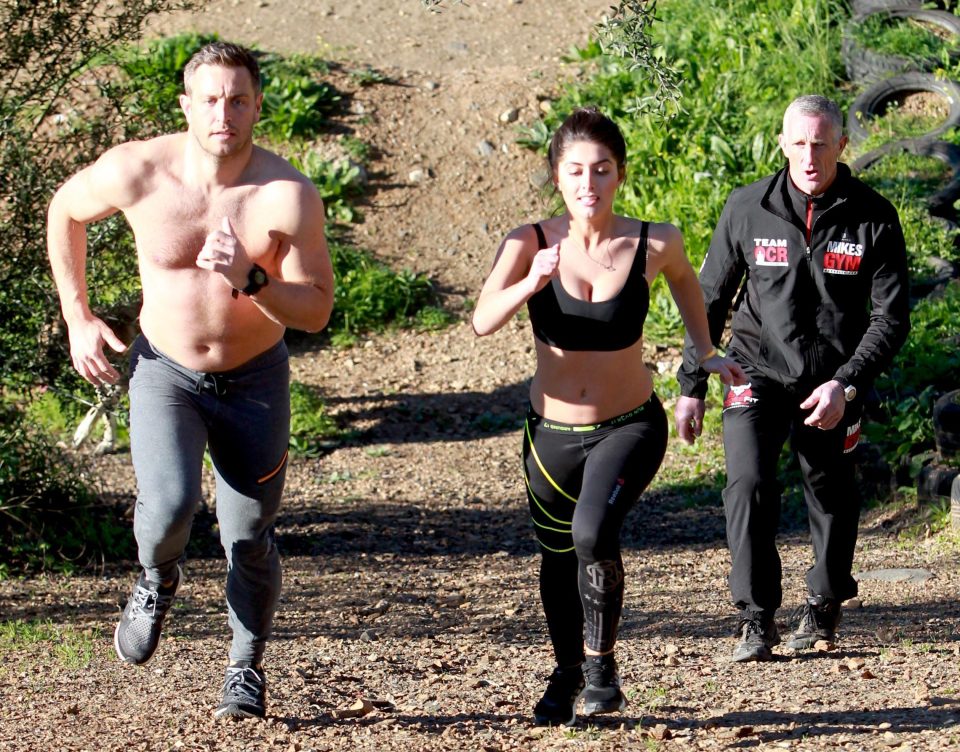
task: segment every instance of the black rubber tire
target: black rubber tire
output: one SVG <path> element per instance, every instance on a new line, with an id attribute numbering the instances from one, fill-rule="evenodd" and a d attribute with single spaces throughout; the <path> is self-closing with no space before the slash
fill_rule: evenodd
<path id="1" fill-rule="evenodd" d="M 932 70 L 940 64 L 940 57 L 919 60 L 885 53 L 862 46 L 855 38 L 856 27 L 872 16 L 883 15 L 892 18 L 912 18 L 942 28 L 952 35 L 960 38 L 960 17 L 944 11 L 909 8 L 890 8 L 875 10 L 855 15 L 845 26 L 841 41 L 841 54 L 849 80 L 856 82 L 870 82 L 912 69 L 919 70 Z M 960 57 L 959 52 L 951 56 L 955 59 Z"/>
<path id="2" fill-rule="evenodd" d="M 960 145 L 938 140 L 934 141 L 926 140 L 904 139 L 897 141 L 889 142 L 880 147 L 858 157 L 850 166 L 855 173 L 868 169 L 881 159 L 889 155 L 905 152 L 922 156 L 937 158 L 949 166 L 955 176 L 960 174 Z"/>
<path id="3" fill-rule="evenodd" d="M 923 0 L 850 0 L 851 12 L 853 15 L 864 14 L 879 10 L 885 10 L 893 8 L 910 8 L 921 9 L 925 6 Z"/>
<path id="4" fill-rule="evenodd" d="M 883 113 L 886 105 L 901 95 L 925 91 L 937 94 L 944 98 L 949 106 L 948 114 L 938 126 L 924 134 L 910 139 L 916 141 L 931 141 L 944 132 L 960 125 L 960 84 L 950 80 L 940 79 L 929 73 L 910 72 L 876 82 L 859 94 L 849 108 L 847 122 L 847 130 L 851 142 L 855 144 L 863 142 L 869 135 L 868 124 L 871 119 Z"/>
<path id="5" fill-rule="evenodd" d="M 934 430 L 937 449 L 943 459 L 949 459 L 960 455 L 960 389 L 948 392 L 940 397 L 934 404 L 933 413 Z"/>
<path id="6" fill-rule="evenodd" d="M 930 196 L 927 200 L 927 208 L 932 216 L 945 220 L 951 224 L 957 223 L 959 218 L 954 204 L 960 200 L 960 146 L 944 141 L 906 139 L 901 141 L 890 142 L 859 157 L 851 165 L 851 170 L 856 173 L 866 170 L 887 156 L 904 152 L 939 159 L 951 169 L 951 176 L 943 188 Z"/>

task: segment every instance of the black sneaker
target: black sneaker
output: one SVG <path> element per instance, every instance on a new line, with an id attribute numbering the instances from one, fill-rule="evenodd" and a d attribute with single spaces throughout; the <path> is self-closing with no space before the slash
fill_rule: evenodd
<path id="1" fill-rule="evenodd" d="M 730 658 L 731 662 L 768 661 L 774 659 L 771 648 L 781 642 L 775 619 L 758 612 L 744 611 L 738 623 L 737 635 L 740 639 Z"/>
<path id="2" fill-rule="evenodd" d="M 819 596 L 809 596 L 804 604 L 798 608 L 795 617 L 798 625 L 788 639 L 787 647 L 797 650 L 811 648 L 818 641 L 836 642 L 836 631 L 841 618 L 841 604 L 837 601 Z"/>
<path id="3" fill-rule="evenodd" d="M 218 718 L 228 717 L 239 718 L 264 718 L 266 713 L 266 678 L 262 669 L 247 665 L 227 666 L 223 690 L 222 701 L 213 714 Z"/>
<path id="4" fill-rule="evenodd" d="M 572 726 L 576 720 L 576 704 L 584 685 L 584 677 L 582 667 L 578 664 L 574 666 L 563 668 L 557 667 L 549 677 L 546 691 L 534 708 L 534 720 L 536 725 L 541 726 L 561 725 Z"/>
<path id="5" fill-rule="evenodd" d="M 587 656 L 583 666 L 583 672 L 586 686 L 581 694 L 584 704 L 583 714 L 589 716 L 621 711 L 627 706 L 627 701 L 622 691 L 616 663 L 612 653 L 601 656 Z"/>
<path id="6" fill-rule="evenodd" d="M 141 572 L 115 631 L 114 644 L 117 655 L 123 661 L 137 665 L 145 663 L 152 657 L 159 643 L 161 629 L 164 619 L 172 604 L 174 596 L 181 580 L 181 573 L 178 567 L 176 580 L 169 588 L 147 580 L 144 572 Z"/>

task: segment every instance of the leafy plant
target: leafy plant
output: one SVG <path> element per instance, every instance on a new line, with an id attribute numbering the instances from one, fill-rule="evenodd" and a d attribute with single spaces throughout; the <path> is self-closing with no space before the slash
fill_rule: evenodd
<path id="1" fill-rule="evenodd" d="M 365 66 L 361 68 L 351 69 L 347 72 L 351 80 L 361 87 L 381 83 L 388 83 L 392 82 L 391 78 L 382 72 L 370 66 Z"/>
<path id="2" fill-rule="evenodd" d="M 280 143 L 296 137 L 309 138 L 316 136 L 324 125 L 326 117 L 342 97 L 332 85 L 319 79 L 318 75 L 329 72 L 328 66 L 316 57 L 298 55 L 287 58 L 275 55 L 267 55 L 260 61 L 263 84 L 263 109 L 259 129 L 260 134 L 270 140 Z"/>
<path id="3" fill-rule="evenodd" d="M 344 434 L 334 419 L 327 414 L 325 403 L 317 390 L 301 382 L 293 381 L 290 386 L 291 408 L 291 425 L 290 448 L 293 453 L 301 456 L 314 457 L 338 443 Z"/>
<path id="4" fill-rule="evenodd" d="M 290 157 L 291 164 L 310 179 L 316 186 L 324 202 L 326 215 L 329 219 L 347 223 L 357 219 L 357 213 L 351 201 L 363 193 L 359 166 L 345 159 L 330 161 L 323 159 L 316 151 L 308 151 L 301 156 Z"/>
<path id="5" fill-rule="evenodd" d="M 911 312 L 911 334 L 889 371 L 878 379 L 877 386 L 884 399 L 881 406 L 884 417 L 882 424 L 869 423 L 864 426 L 865 435 L 884 450 L 885 455 L 897 462 L 933 445 L 932 405 L 938 396 L 956 386 L 956 374 L 960 372 L 960 336 L 956 332 L 956 321 L 960 320 L 960 284 L 954 283 L 947 287 L 942 296 L 923 298 Z"/>
<path id="6" fill-rule="evenodd" d="M 922 278 L 930 273 L 929 258 L 935 257 L 947 260 L 960 260 L 957 244 L 958 230 L 937 219 L 931 217 L 927 202 L 930 197 L 943 188 L 952 177 L 947 165 L 938 159 L 904 152 L 886 156 L 858 175 L 861 179 L 890 200 L 897 207 L 905 237 L 909 239 L 907 246 L 909 267 L 912 279 Z"/>
<path id="7" fill-rule="evenodd" d="M 682 95 L 677 71 L 665 63 L 661 52 L 654 43 L 650 30 L 656 19 L 656 0 L 619 0 L 617 6 L 611 8 L 612 13 L 597 25 L 596 37 L 603 54 L 620 58 L 626 70 L 643 76 L 652 84 L 653 92 L 645 96 L 637 96 L 626 110 L 634 114 L 654 111 L 662 117 L 680 109 Z"/>
<path id="8" fill-rule="evenodd" d="M 150 137 L 183 129 L 185 122 L 178 103 L 178 96 L 183 93 L 183 69 L 189 58 L 203 46 L 219 39 L 217 35 L 190 33 L 185 33 L 152 40 L 141 49 L 138 45 L 129 45 L 116 50 L 117 64 L 123 75 L 117 80 L 110 78 L 100 82 L 108 98 L 120 100 L 122 113 L 128 123 L 124 139 Z"/>
<path id="9" fill-rule="evenodd" d="M 389 325 L 403 323 L 433 300 L 433 286 L 425 276 L 406 270 L 395 272 L 367 252 L 331 241 L 330 248 L 334 271 L 337 282 L 333 312 L 330 325 L 331 332 L 342 341 L 348 341 L 357 334 L 369 331 L 380 331 Z"/>

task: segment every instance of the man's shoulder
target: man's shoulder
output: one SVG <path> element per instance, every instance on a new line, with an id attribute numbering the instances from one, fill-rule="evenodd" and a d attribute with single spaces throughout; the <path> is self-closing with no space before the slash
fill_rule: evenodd
<path id="1" fill-rule="evenodd" d="M 315 184 L 305 175 L 279 155 L 264 148 L 255 146 L 254 151 L 255 166 L 250 177 L 253 183 L 259 185 L 258 193 L 279 198 L 281 200 L 289 199 L 308 200 L 314 196 L 319 199 L 319 193 Z"/>
<path id="2" fill-rule="evenodd" d="M 178 148 L 178 137 L 174 134 L 141 141 L 129 141 L 116 145 L 102 154 L 94 166 L 94 171 L 98 179 L 112 182 L 117 185 L 144 185 L 150 183 L 159 173 L 170 171 Z"/>
<path id="3" fill-rule="evenodd" d="M 846 199 L 855 201 L 877 214 L 891 214 L 896 215 L 896 210 L 892 202 L 880 193 L 857 177 L 851 174 L 847 177 L 846 187 Z"/>
<path id="4" fill-rule="evenodd" d="M 274 182 L 286 182 L 312 185 L 312 182 L 286 159 L 278 154 L 263 147 L 255 145 L 253 148 L 254 164 L 258 179 L 262 181 L 264 185 Z"/>
<path id="5" fill-rule="evenodd" d="M 145 140 L 126 141 L 112 147 L 101 156 L 100 161 L 114 161 L 127 165 L 129 169 L 134 169 L 160 163 L 169 160 L 179 144 L 183 141 L 183 134 L 169 134 Z"/>
<path id="6" fill-rule="evenodd" d="M 752 182 L 735 188 L 730 192 L 728 200 L 733 202 L 758 200 L 762 197 L 767 194 L 770 189 L 772 183 L 782 174 L 779 172 L 762 177 Z"/>
<path id="7" fill-rule="evenodd" d="M 253 169 L 248 175 L 250 185 L 255 187 L 249 198 L 262 212 L 281 224 L 295 225 L 299 226 L 305 217 L 322 218 L 324 214 L 323 201 L 315 184 L 306 176 L 290 164 L 287 160 L 271 151 L 255 146 Z"/>
<path id="8" fill-rule="evenodd" d="M 84 170 L 90 185 L 120 209 L 125 209 L 131 206 L 152 189 L 158 176 L 169 169 L 176 146 L 176 137 L 163 136 L 141 141 L 130 141 L 115 145 L 100 155 L 94 164 Z"/>

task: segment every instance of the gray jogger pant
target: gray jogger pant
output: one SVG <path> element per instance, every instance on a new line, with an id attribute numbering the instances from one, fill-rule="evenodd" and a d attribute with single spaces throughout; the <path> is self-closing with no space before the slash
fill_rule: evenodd
<path id="1" fill-rule="evenodd" d="M 261 662 L 280 594 L 281 576 L 279 555 L 274 540 L 274 524 L 279 508 L 285 477 L 290 422 L 288 353 L 283 341 L 234 370 L 213 374 L 187 369 L 160 352 L 141 336 L 133 344 L 131 356 L 130 402 L 131 451 L 138 487 L 134 526 L 140 561 L 151 581 L 171 580 L 187 545 L 194 516 L 201 499 L 201 472 L 205 447 L 209 449 L 216 481 L 216 513 L 228 567 L 226 596 L 233 637 L 230 660 Z"/>

